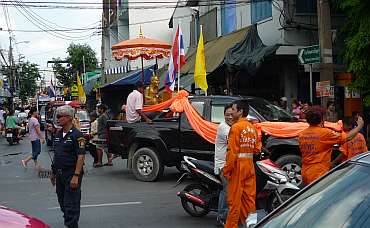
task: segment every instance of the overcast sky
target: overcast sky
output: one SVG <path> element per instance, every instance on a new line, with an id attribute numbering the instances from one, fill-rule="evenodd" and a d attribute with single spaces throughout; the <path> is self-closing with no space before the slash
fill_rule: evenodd
<path id="1" fill-rule="evenodd" d="M 90 45 L 97 54 L 98 61 L 100 62 L 101 35 L 96 34 L 98 30 L 87 30 L 87 31 L 76 33 L 72 33 L 58 32 L 62 37 L 69 36 L 77 37 L 86 36 L 81 40 L 69 40 L 56 37 L 45 32 L 34 32 L 36 33 L 13 31 L 15 43 L 20 43 L 13 46 L 14 49 L 13 54 L 17 63 L 20 54 L 25 56 L 25 60 L 39 65 L 41 70 L 51 70 L 51 65 L 47 66 L 47 61 L 53 58 L 59 57 L 63 59 L 67 56 L 66 51 L 71 42 L 76 43 L 86 44 Z M 38 24 L 43 23 L 49 25 L 49 27 L 61 29 L 68 28 L 101 27 L 101 19 L 102 9 L 49 9 L 27 8 L 28 15 L 25 9 L 12 7 L 7 7 L 9 13 L 10 27 L 13 30 L 41 30 L 30 22 L 23 14 L 25 14 L 31 21 L 33 19 L 34 23 Z M 5 31 L 0 31 L 0 47 L 7 56 L 9 48 L 9 33 Z M 8 29 L 3 6 L 0 6 L 0 27 L 4 30 Z M 80 2 L 96 2 L 100 3 L 103 1 L 91 0 L 77 0 Z M 49 81 L 51 73 L 43 72 Z M 22 41 L 29 41 L 29 43 L 25 43 Z M 38 17 L 38 21 L 34 22 Z M 23 13 L 19 12 L 20 9 Z"/>

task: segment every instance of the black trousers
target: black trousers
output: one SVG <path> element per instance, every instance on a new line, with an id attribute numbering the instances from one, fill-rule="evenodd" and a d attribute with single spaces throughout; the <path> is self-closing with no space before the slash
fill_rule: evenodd
<path id="1" fill-rule="evenodd" d="M 62 170 L 58 169 L 56 176 L 56 191 L 59 204 L 61 209 L 63 213 L 65 227 L 66 226 L 69 228 L 78 228 L 78 223 L 80 215 L 81 188 L 82 176 L 83 176 L 82 172 L 79 178 L 79 184 L 77 188 L 73 189 L 70 186 L 70 182 L 73 176 L 75 169 Z"/>

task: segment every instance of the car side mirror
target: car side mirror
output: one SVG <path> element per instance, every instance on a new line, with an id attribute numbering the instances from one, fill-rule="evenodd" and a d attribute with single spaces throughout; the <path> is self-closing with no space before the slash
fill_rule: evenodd
<path id="1" fill-rule="evenodd" d="M 254 124 L 255 123 L 259 123 L 260 121 L 256 118 L 252 116 L 249 116 L 248 114 L 247 119 L 248 121 Z"/>

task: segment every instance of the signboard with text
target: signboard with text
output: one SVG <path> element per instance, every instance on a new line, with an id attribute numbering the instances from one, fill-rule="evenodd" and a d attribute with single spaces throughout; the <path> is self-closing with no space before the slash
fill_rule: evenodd
<path id="1" fill-rule="evenodd" d="M 316 82 L 316 97 L 330 97 L 333 93 L 334 92 L 334 88 L 331 88 L 330 83 L 330 81 L 319 81 L 321 82 Z"/>
<path id="2" fill-rule="evenodd" d="M 314 45 L 312 46 L 307 47 L 299 49 L 298 50 L 298 59 L 300 64 L 312 64 L 319 63 L 321 62 L 320 47 L 319 45 Z"/>

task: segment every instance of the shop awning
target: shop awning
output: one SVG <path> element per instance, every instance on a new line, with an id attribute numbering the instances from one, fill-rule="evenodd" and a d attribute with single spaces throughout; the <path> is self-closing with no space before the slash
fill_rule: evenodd
<path id="1" fill-rule="evenodd" d="M 213 72 L 223 61 L 226 53 L 228 50 L 243 40 L 250 29 L 250 27 L 244 28 L 224 36 L 218 37 L 217 39 L 210 41 L 205 44 L 205 51 L 206 67 L 207 73 Z M 189 74 L 194 74 L 194 69 L 196 53 L 196 48 L 188 50 L 186 57 L 186 63 L 181 69 L 181 75 Z"/>
<path id="2" fill-rule="evenodd" d="M 141 70 L 137 70 L 129 72 L 126 74 L 121 78 L 117 80 L 102 87 L 102 88 L 106 88 L 116 86 L 135 85 L 137 82 L 141 80 L 141 76 L 142 70 L 140 69 Z M 156 67 L 156 65 L 154 65 L 144 68 L 144 84 L 150 84 L 151 77 Z"/>

